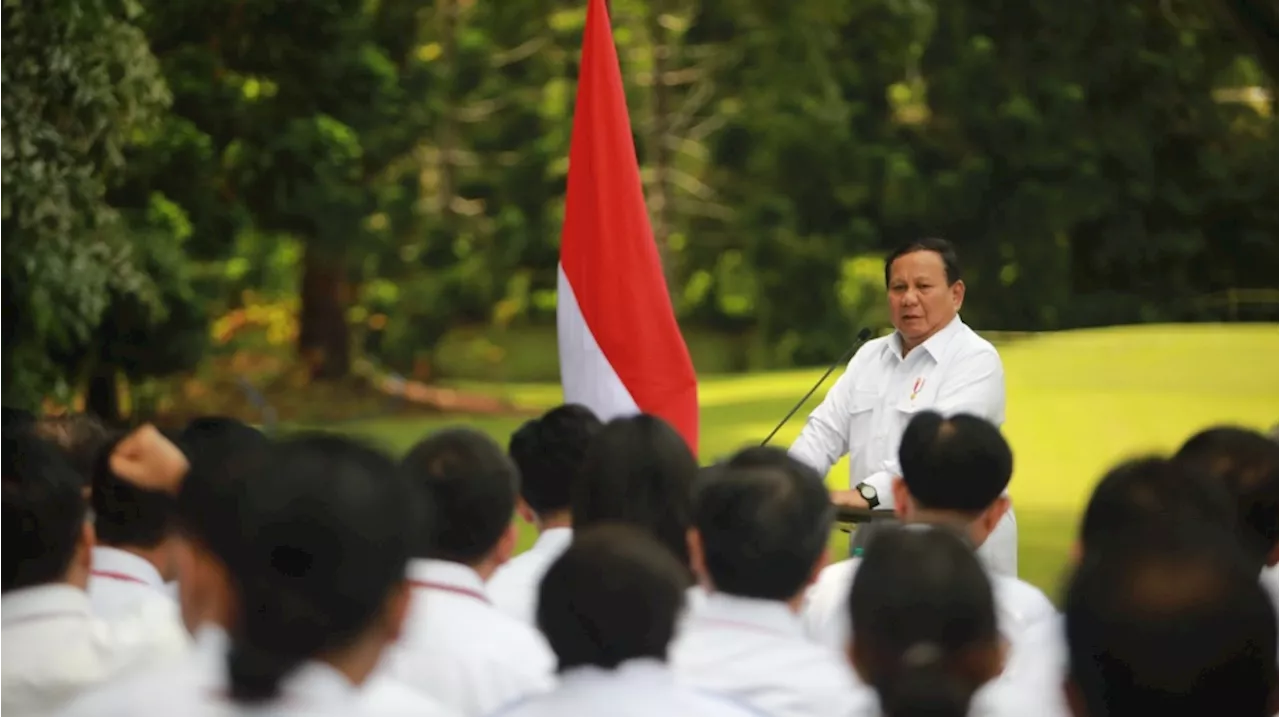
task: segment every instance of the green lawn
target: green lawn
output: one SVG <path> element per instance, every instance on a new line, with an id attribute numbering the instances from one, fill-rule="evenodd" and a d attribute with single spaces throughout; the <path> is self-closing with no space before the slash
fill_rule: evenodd
<path id="1" fill-rule="evenodd" d="M 1278 331 L 1274 325 L 1197 325 L 1124 327 L 1045 334 L 1002 347 L 1008 396 L 1006 432 L 1016 455 L 1012 490 L 1019 521 L 1020 575 L 1055 596 L 1080 511 L 1094 483 L 1108 467 L 1123 458 L 1155 451 L 1169 451 L 1202 426 L 1227 422 L 1266 430 L 1280 419 Z M 705 462 L 761 439 L 822 371 L 812 369 L 747 375 L 700 377 L 701 454 Z M 504 443 L 521 418 L 453 418 L 373 420 L 342 424 L 341 429 L 370 437 L 397 451 L 405 449 L 427 432 L 445 424 L 466 423 L 487 431 Z M 544 384 L 471 386 L 505 394 L 524 406 L 549 407 L 559 402 L 559 386 Z M 774 440 L 786 446 L 799 432 L 806 411 L 821 399 L 821 391 Z M 827 477 L 832 486 L 847 481 L 847 467 L 842 461 Z M 522 546 L 532 540 L 531 530 L 524 530 Z"/>

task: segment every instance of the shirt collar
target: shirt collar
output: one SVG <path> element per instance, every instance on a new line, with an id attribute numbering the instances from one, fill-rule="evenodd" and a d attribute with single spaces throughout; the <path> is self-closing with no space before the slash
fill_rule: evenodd
<path id="1" fill-rule="evenodd" d="M 138 581 L 151 587 L 159 589 L 164 589 L 164 582 L 158 571 L 151 562 L 142 557 L 124 550 L 103 546 L 95 546 L 92 552 L 92 573 L 94 577 L 109 578 L 115 577 L 129 581 Z"/>
<path id="2" fill-rule="evenodd" d="M 953 338 L 961 332 L 965 326 L 958 313 L 947 325 L 917 347 L 925 350 L 936 361 L 940 361 L 943 354 Z M 886 345 L 890 347 L 895 357 L 903 361 L 902 350 L 902 338 L 900 332 L 895 331 L 890 337 Z"/>
<path id="3" fill-rule="evenodd" d="M 443 585 L 460 591 L 480 593 L 485 596 L 484 581 L 475 570 L 464 564 L 432 559 L 415 559 L 410 561 L 407 570 L 408 578 L 415 583 L 427 583 Z"/>
<path id="4" fill-rule="evenodd" d="M 91 611 L 88 594 L 81 589 L 67 583 L 54 583 L 10 591 L 0 598 L 0 625 L 6 626 L 46 618 L 81 617 L 89 618 Z"/>
<path id="5" fill-rule="evenodd" d="M 800 620 L 787 604 L 781 601 L 745 597 L 712 591 L 705 599 L 695 616 L 698 623 L 762 632 L 767 632 L 789 637 L 803 638 L 803 630 Z"/>
<path id="6" fill-rule="evenodd" d="M 596 666 L 580 666 L 565 671 L 559 675 L 559 680 L 563 687 L 570 688 L 577 686 L 586 686 L 620 680 L 624 680 L 630 684 L 667 685 L 674 684 L 674 678 L 671 670 L 665 662 L 652 658 L 637 658 L 622 662 L 614 670 Z"/>

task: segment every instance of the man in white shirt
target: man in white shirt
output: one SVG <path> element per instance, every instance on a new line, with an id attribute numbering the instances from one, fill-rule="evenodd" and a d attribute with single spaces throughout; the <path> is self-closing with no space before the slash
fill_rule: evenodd
<path id="1" fill-rule="evenodd" d="M 93 564 L 88 589 L 94 612 L 105 619 L 118 619 L 126 616 L 149 615 L 157 622 L 157 629 L 183 630 L 177 606 L 165 583 L 176 578 L 175 550 L 177 540 L 170 526 L 171 498 L 162 492 L 143 490 L 121 480 L 111 473 L 106 454 L 95 466 L 91 501 L 97 540 L 93 553 Z"/>
<path id="2" fill-rule="evenodd" d="M 570 508 L 570 487 L 579 476 L 588 444 L 601 427 L 601 421 L 588 409 L 575 403 L 556 407 L 540 417 L 527 422 L 511 436 L 507 452 L 520 472 L 520 498 L 517 508 L 522 518 L 537 528 L 540 537 L 529 550 L 499 567 L 487 583 L 487 590 L 496 608 L 533 626 L 538 585 L 548 566 L 567 548 L 572 539 L 572 518 Z"/>
<path id="3" fill-rule="evenodd" d="M 84 483 L 55 447 L 29 434 L 5 435 L 3 442 L 3 505 L 4 557 L 0 607 L 0 711 L 14 715 L 40 716 L 50 714 L 81 692 L 133 670 L 143 670 L 182 654 L 186 645 L 169 634 L 156 634 L 146 625 L 128 619 L 110 623 L 94 618 L 86 591 L 94 536 L 92 527 L 86 520 L 87 508 L 82 490 Z"/>
<path id="4" fill-rule="evenodd" d="M 812 413 L 790 452 L 825 475 L 844 454 L 849 456 L 851 490 L 833 493 L 833 501 L 854 507 L 894 508 L 893 479 L 900 474 L 897 446 L 910 417 L 921 410 L 973 414 L 1000 426 L 1005 420 L 1005 391 L 1003 365 L 995 348 L 965 325 L 958 315 L 966 293 L 958 259 L 951 243 L 940 239 L 925 239 L 903 246 L 886 259 L 885 278 L 895 333 L 869 342 L 858 351 L 825 399 Z M 995 573 L 1017 576 L 1017 532 L 1011 507 L 978 554 Z"/>
<path id="5" fill-rule="evenodd" d="M 741 717 L 764 714 L 725 696 L 681 686 L 667 664 L 667 654 L 683 604 L 686 569 L 646 531 L 628 525 L 601 523 L 580 530 L 571 547 L 552 564 L 541 583 L 536 619 L 558 658 L 559 685 L 553 691 L 518 701 L 498 712 L 495 717 L 567 717 L 581 715 L 609 715 L 613 717 Z"/>
<path id="6" fill-rule="evenodd" d="M 420 490 L 431 513 L 415 558 L 408 567 L 414 594 L 403 634 L 388 663 L 390 674 L 430 694 L 464 715 L 480 717 L 511 701 L 553 687 L 554 659 L 543 637 L 534 628 L 494 608 L 484 583 L 510 555 L 515 541 L 514 515 L 519 477 L 514 465 L 491 438 L 472 429 L 444 429 L 419 442 L 402 461 L 403 471 Z"/>
<path id="7" fill-rule="evenodd" d="M 1013 459 L 1009 446 L 995 426 L 981 418 L 962 414 L 946 418 L 932 411 L 917 413 L 903 434 L 900 449 L 902 476 L 893 482 L 894 506 L 899 518 L 907 523 L 955 526 L 979 550 L 1000 523 L 1009 503 L 1004 493 L 1012 473 Z M 995 574 L 991 575 L 1000 632 L 1011 648 L 1010 660 L 1002 676 L 978 694 L 977 702 L 982 704 L 991 686 L 1017 679 L 1024 636 L 1037 625 L 1054 621 L 1057 614 L 1052 604 L 1040 590 L 1016 578 Z M 837 563 L 825 569 L 807 595 L 803 614 L 808 635 L 812 638 L 838 650 L 849 642 L 850 630 L 848 607 L 849 591 L 860 560 L 856 558 Z"/>
<path id="8" fill-rule="evenodd" d="M 775 717 L 847 716 L 871 696 L 863 689 L 860 693 L 846 661 L 837 653 L 806 639 L 798 613 L 805 589 L 826 562 L 826 545 L 834 519 L 834 509 L 818 475 L 809 467 L 776 448 L 750 448 L 701 477 L 694 491 L 694 526 L 689 533 L 691 564 L 708 594 L 702 605 L 691 613 L 672 649 L 671 662 L 681 682 L 729 695 Z"/>
<path id="9" fill-rule="evenodd" d="M 1069 651 L 1065 698 L 1074 717 L 1105 717 L 1109 715 L 1160 715 L 1164 717 L 1196 717 L 1219 714 L 1264 717 L 1277 711 L 1277 616 L 1252 567 L 1234 544 L 1233 535 L 1217 526 L 1186 521 L 1164 521 L 1130 533 L 1127 540 L 1101 555 L 1089 556 L 1073 574 L 1065 602 L 1065 633 Z"/>

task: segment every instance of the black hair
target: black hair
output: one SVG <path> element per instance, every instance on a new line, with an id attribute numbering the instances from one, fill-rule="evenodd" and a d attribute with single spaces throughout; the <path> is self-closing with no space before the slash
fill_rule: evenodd
<path id="1" fill-rule="evenodd" d="M 693 494 L 693 523 L 700 535 L 705 567 L 717 591 L 732 595 L 773 600 L 789 600 L 805 587 L 826 547 L 836 512 L 821 477 L 810 467 L 775 448 L 749 448 L 723 465 L 700 476 Z"/>
<path id="2" fill-rule="evenodd" d="M 1095 488 L 1083 515 L 1079 537 L 1084 552 L 1107 551 L 1124 544 L 1132 533 L 1146 529 L 1151 524 L 1169 522 L 1192 522 L 1207 525 L 1234 535 L 1236 530 L 1235 507 L 1224 486 L 1182 464 L 1158 457 L 1146 457 L 1123 462 L 1107 473 Z"/>
<path id="3" fill-rule="evenodd" d="M 970 514 L 980 513 L 997 500 L 1008 486 L 1013 470 L 1013 456 L 1008 444 L 997 427 L 984 419 L 962 413 L 946 418 L 934 411 L 922 411 L 911 419 L 904 431 L 898 452 L 902 478 L 913 499 L 925 508 L 954 511 Z"/>
<path id="4" fill-rule="evenodd" d="M 110 467 L 110 458 L 118 438 L 99 453 L 93 473 L 91 500 L 97 541 L 105 546 L 151 548 L 162 542 L 170 533 L 173 500 L 167 493 L 143 489 L 118 477 Z"/>
<path id="5" fill-rule="evenodd" d="M 7 406 L 0 407 L 0 429 L 7 431 L 18 431 L 27 430 L 34 426 L 37 419 L 34 413 L 25 409 Z"/>
<path id="6" fill-rule="evenodd" d="M 854 657 L 859 668 L 878 695 L 886 717 L 965 717 L 973 695 L 989 676 L 977 673 L 972 659 L 981 651 L 999 649 L 995 604 L 990 580 L 971 547 L 950 530 L 900 525 L 877 534 L 869 544 L 853 582 L 849 597 Z"/>
<path id="7" fill-rule="evenodd" d="M 35 433 L 61 449 L 70 464 L 81 478 L 82 486 L 90 486 L 101 453 L 118 439 L 119 435 L 94 416 L 82 412 L 52 416 L 45 416 L 37 419 L 33 427 Z"/>
<path id="8" fill-rule="evenodd" d="M 236 584 L 239 606 L 227 660 L 232 700 L 242 703 L 262 702 L 276 697 L 281 679 L 302 662 L 351 645 L 374 624 L 397 587 L 403 583 L 411 546 L 412 502 L 410 489 L 390 457 L 345 438 L 323 435 L 304 435 L 281 441 L 258 473 L 237 482 L 242 505 L 238 522 L 220 527 L 228 535 L 219 542 L 238 546 L 228 554 L 227 564 Z"/>
<path id="9" fill-rule="evenodd" d="M 892 266 L 895 261 L 902 256 L 920 251 L 930 251 L 938 254 L 942 260 L 946 271 L 946 278 L 948 286 L 954 284 L 962 278 L 961 266 L 955 249 L 951 242 L 940 238 L 925 238 L 910 241 L 897 247 L 885 260 L 884 269 L 884 276 L 886 288 L 890 284 Z"/>
<path id="10" fill-rule="evenodd" d="M 520 494 L 536 514 L 542 515 L 569 509 L 571 486 L 579 475 L 588 445 L 603 425 L 591 410 L 578 404 L 565 404 L 552 409 L 540 417 L 526 422 L 509 439 L 508 453 L 519 469 L 521 480 Z"/>
<path id="11" fill-rule="evenodd" d="M 417 488 L 432 515 L 415 551 L 416 556 L 467 564 L 472 564 L 491 553 L 513 520 L 520 477 L 515 466 L 497 443 L 484 433 L 468 428 L 446 428 L 427 437 L 414 446 L 402 461 L 402 467 Z"/>
<path id="12" fill-rule="evenodd" d="M 82 492 L 83 480 L 56 446 L 30 433 L 12 430 L 3 436 L 2 462 L 3 498 L 3 551 L 1 592 L 63 581 L 74 559 L 78 542 L 84 527 L 87 508 Z"/>
<path id="13" fill-rule="evenodd" d="M 1217 714 L 1270 715 L 1269 702 L 1277 680 L 1277 617 L 1256 572 L 1241 555 L 1228 534 L 1189 521 L 1148 525 L 1102 555 L 1086 555 L 1070 582 L 1065 599 L 1065 628 L 1069 654 L 1069 677 L 1088 714 L 1095 716 L 1145 714 L 1173 717 Z"/>
<path id="14" fill-rule="evenodd" d="M 628 659 L 649 658 L 665 660 L 684 602 L 685 568 L 647 532 L 629 525 L 601 523 L 575 533 L 571 546 L 550 567 L 540 583 L 536 621 L 557 656 L 559 672 L 586 665 L 613 669 Z"/>
<path id="15" fill-rule="evenodd" d="M 1276 442 L 1254 431 L 1235 427 L 1216 427 L 1198 433 L 1186 442 L 1173 459 L 1193 470 L 1205 473 L 1225 486 L 1235 501 L 1241 543 L 1259 568 L 1265 564 L 1268 555 L 1280 539 L 1280 481 L 1278 449 Z"/>
<path id="16" fill-rule="evenodd" d="M 210 416 L 194 419 L 177 435 L 174 441 L 188 459 L 189 467 L 172 507 L 175 525 L 186 537 L 196 539 L 222 557 L 225 547 L 216 543 L 223 537 L 222 527 L 237 520 L 236 483 L 247 476 L 260 472 L 261 465 L 269 456 L 270 440 L 258 430 L 236 419 Z"/>
<path id="17" fill-rule="evenodd" d="M 642 414 L 612 420 L 604 426 L 588 448 L 580 479 L 572 487 L 572 513 L 574 529 L 582 529 L 601 522 L 623 522 L 645 529 L 687 566 L 689 562 L 686 534 L 691 522 L 692 486 L 698 475 L 698 464 L 683 438 L 668 423 L 655 416 Z"/>

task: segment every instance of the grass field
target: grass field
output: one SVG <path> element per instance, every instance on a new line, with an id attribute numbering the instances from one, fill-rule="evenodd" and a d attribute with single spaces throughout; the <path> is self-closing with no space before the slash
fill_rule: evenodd
<path id="1" fill-rule="evenodd" d="M 1112 465 L 1125 457 L 1172 450 L 1196 430 L 1213 424 L 1230 423 L 1266 430 L 1280 419 L 1278 330 L 1274 325 L 1192 325 L 1123 327 L 1042 334 L 1001 347 L 1008 395 L 1006 433 L 1016 454 L 1012 491 L 1019 521 L 1020 574 L 1055 598 L 1079 513 L 1097 479 Z M 705 463 L 763 437 L 822 371 L 809 369 L 773 373 L 700 377 L 701 455 Z M 403 450 L 432 429 L 462 422 L 487 431 L 503 443 L 522 418 L 452 416 L 447 418 L 373 420 L 342 424 L 341 429 L 371 438 L 393 449 Z M 560 400 L 559 386 L 548 384 L 471 386 L 506 394 L 521 405 L 550 408 Z M 821 390 L 774 440 L 785 446 L 799 433 L 806 412 L 821 400 Z M 847 483 L 847 467 L 843 461 L 827 477 L 832 486 Z M 532 530 L 524 528 L 522 546 L 532 541 Z"/>

